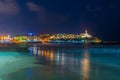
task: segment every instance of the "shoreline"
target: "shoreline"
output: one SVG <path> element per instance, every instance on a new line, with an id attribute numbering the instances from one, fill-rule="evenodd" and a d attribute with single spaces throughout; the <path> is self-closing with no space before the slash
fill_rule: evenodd
<path id="1" fill-rule="evenodd" d="M 110 45 L 120 45 L 120 43 L 110 43 L 102 42 L 104 43 L 100 43 L 96 44 L 98 43 L 94 44 L 85 44 L 71 43 L 32 43 L 18 44 L 0 44 L 0 50 L 7 50 L 5 49 L 10 50 L 8 49 L 12 50 L 10 49 L 16 50 L 16 49 L 20 50 L 21 49 L 25 49 L 29 47 L 35 47 L 39 46 L 43 47 L 41 46 L 48 47 L 52 47 L 50 46 L 56 47 L 61 46 L 59 47 L 63 47 L 67 46 L 65 47 L 69 46 L 67 47 L 72 46 L 100 46 L 104 45 L 102 46 L 107 45 L 105 46 Z"/>

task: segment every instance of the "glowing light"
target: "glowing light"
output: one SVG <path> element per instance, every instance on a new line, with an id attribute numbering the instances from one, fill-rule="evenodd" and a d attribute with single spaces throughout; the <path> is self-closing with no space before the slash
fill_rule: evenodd
<path id="1" fill-rule="evenodd" d="M 33 54 L 36 55 L 37 53 L 37 47 L 33 47 Z"/>
<path id="2" fill-rule="evenodd" d="M 81 68 L 82 72 L 82 76 L 83 80 L 88 80 L 89 78 L 89 74 L 90 66 L 89 59 L 89 55 L 87 51 L 86 50 L 83 56 L 84 58 L 83 57 L 81 64 L 82 62 L 82 67 Z"/>
<path id="3" fill-rule="evenodd" d="M 81 37 L 84 38 L 91 38 L 91 34 L 90 36 L 88 32 L 87 31 L 87 30 L 85 30 L 85 34 L 84 32 Z"/>
<path id="4" fill-rule="evenodd" d="M 33 36 L 33 33 L 31 32 L 27 34 L 30 36 Z"/>
<path id="5" fill-rule="evenodd" d="M 96 43 L 100 43 L 102 41 L 98 38 L 96 38 L 94 39 Z"/>

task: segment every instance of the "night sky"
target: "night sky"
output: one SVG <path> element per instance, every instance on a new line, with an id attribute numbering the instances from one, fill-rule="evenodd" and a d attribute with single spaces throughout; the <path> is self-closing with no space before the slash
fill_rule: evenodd
<path id="1" fill-rule="evenodd" d="M 0 0 L 0 33 L 19 34 L 26 34 L 30 32 L 32 32 L 35 34 L 55 33 L 83 33 L 86 28 L 90 34 L 91 33 L 94 36 L 96 36 L 104 40 L 107 40 L 112 41 L 110 40 L 120 41 L 120 5 L 120 0 Z"/>

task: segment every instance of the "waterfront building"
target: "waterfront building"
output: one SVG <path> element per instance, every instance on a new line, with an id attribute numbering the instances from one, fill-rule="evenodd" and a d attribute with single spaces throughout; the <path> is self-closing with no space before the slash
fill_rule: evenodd
<path id="1" fill-rule="evenodd" d="M 87 30 L 84 31 L 86 32 L 81 34 L 81 38 L 92 38 L 92 37 L 87 31 Z"/>
<path id="2" fill-rule="evenodd" d="M 30 35 L 15 35 L 12 37 L 11 37 L 8 35 L 0 35 L 0 42 L 4 42 L 7 41 L 5 42 L 20 43 L 24 43 L 35 42 L 50 43 L 99 43 L 103 40 L 98 39 L 100 38 L 95 38 L 86 31 L 88 30 L 85 30 L 85 33 L 77 34 L 65 34 L 67 33 L 61 34 L 45 34 L 37 36 L 30 34 L 32 35 L 28 34 Z"/>

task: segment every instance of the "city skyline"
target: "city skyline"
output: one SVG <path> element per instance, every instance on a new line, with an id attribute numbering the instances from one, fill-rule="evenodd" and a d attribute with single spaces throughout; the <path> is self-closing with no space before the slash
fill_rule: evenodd
<path id="1" fill-rule="evenodd" d="M 30 32 L 32 32 L 37 35 L 38 34 L 44 34 L 48 33 L 52 34 L 55 33 L 79 33 L 85 30 L 86 28 L 92 34 L 98 36 L 104 40 L 111 41 L 120 41 L 120 37 L 118 37 L 120 26 L 119 20 L 120 18 L 120 7 L 119 5 L 120 1 L 118 0 L 102 0 L 98 1 L 94 0 L 88 1 L 90 0 L 68 0 L 52 0 L 48 1 L 42 0 L 0 0 L 0 33 L 17 34 L 26 34 Z"/>
<path id="2" fill-rule="evenodd" d="M 35 43 L 33 42 L 37 43 L 35 42 L 42 43 L 77 43 L 84 44 L 88 43 L 86 44 L 96 43 L 100 43 L 103 41 L 97 37 L 92 36 L 94 35 L 89 34 L 87 30 L 86 29 L 84 33 L 74 34 L 65 34 L 67 33 L 61 34 L 48 34 L 38 35 L 34 35 L 31 33 L 30 33 L 27 35 L 8 35 L 10 34 L 6 35 L 0 35 L 0 43 L 16 43 L 14 44 L 18 43 L 16 44 L 25 43 Z"/>

